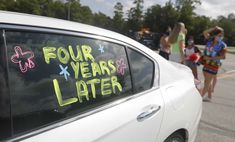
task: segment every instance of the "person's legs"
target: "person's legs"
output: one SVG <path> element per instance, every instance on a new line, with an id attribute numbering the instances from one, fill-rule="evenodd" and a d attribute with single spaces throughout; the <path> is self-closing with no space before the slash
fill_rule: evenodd
<path id="1" fill-rule="evenodd" d="M 203 88 L 201 96 L 203 97 L 207 92 L 210 93 L 212 92 L 210 91 L 209 90 L 212 82 L 212 78 L 213 79 L 215 75 L 212 74 L 205 71 L 203 71 L 204 79 L 204 88 Z"/>
<path id="2" fill-rule="evenodd" d="M 208 98 L 211 99 L 212 97 L 212 90 L 213 84 L 213 80 L 212 78 L 212 82 L 209 87 L 208 92 Z"/>
<path id="3" fill-rule="evenodd" d="M 197 66 L 192 66 L 191 69 L 195 79 L 198 79 L 197 68 Z"/>
<path id="4" fill-rule="evenodd" d="M 217 82 L 217 76 L 216 74 L 214 78 L 213 78 L 211 91 L 214 92 L 214 89 Z"/>
<path id="5" fill-rule="evenodd" d="M 201 81 L 194 78 L 194 82 L 198 91 L 200 92 L 201 95 L 202 93 L 202 89 L 203 89 L 201 85 L 202 85 Z"/>

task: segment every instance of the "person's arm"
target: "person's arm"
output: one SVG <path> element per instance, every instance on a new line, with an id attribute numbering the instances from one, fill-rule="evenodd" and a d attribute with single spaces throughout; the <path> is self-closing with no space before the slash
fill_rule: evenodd
<path id="1" fill-rule="evenodd" d="M 223 32 L 224 31 L 221 27 L 215 26 L 215 27 L 208 29 L 204 31 L 203 30 L 203 35 L 205 39 L 208 39 L 211 32 L 215 30 L 219 30 Z"/>
<path id="2" fill-rule="evenodd" d="M 204 59 L 207 60 L 216 60 L 225 59 L 226 58 L 225 53 L 222 55 L 214 57 L 204 56 Z"/>
<path id="3" fill-rule="evenodd" d="M 224 48 L 223 47 L 222 51 L 221 51 L 219 56 L 212 57 L 206 56 L 204 56 L 204 59 L 207 60 L 216 60 L 225 59 L 226 57 L 226 51 L 228 51 Z"/>
<path id="4" fill-rule="evenodd" d="M 195 54 L 196 52 L 197 54 L 202 55 L 202 53 L 197 46 L 194 46 L 195 50 Z"/>
<path id="5" fill-rule="evenodd" d="M 163 47 L 164 48 L 170 49 L 168 48 L 170 48 L 170 44 L 168 42 L 168 38 L 166 36 L 162 36 L 164 37 L 161 37 L 160 42 Z"/>
<path id="6" fill-rule="evenodd" d="M 163 46 L 165 46 L 164 43 L 164 37 L 163 35 L 160 39 L 160 42 L 161 46 L 165 47 Z"/>
<path id="7" fill-rule="evenodd" d="M 168 38 L 168 36 L 164 38 L 164 43 L 166 48 L 169 49 L 171 48 L 171 46 L 169 42 L 168 41 L 169 36 Z"/>
<path id="8" fill-rule="evenodd" d="M 209 29 L 208 29 L 204 31 L 203 30 L 203 35 L 205 39 L 208 39 L 210 34 L 214 29 L 215 31 L 215 28 L 211 28 Z"/>
<path id="9" fill-rule="evenodd" d="M 179 44 L 178 42 L 179 46 L 180 58 L 180 63 L 184 63 L 185 58 L 184 55 L 185 41 L 185 36 L 182 32 L 181 35 L 180 33 L 178 39 L 179 37 Z"/>
<path id="10" fill-rule="evenodd" d="M 179 48 L 180 46 L 179 52 L 180 50 L 180 59 L 181 57 L 180 63 L 183 63 L 185 59 L 184 55 L 184 51 L 185 45 L 184 40 L 180 40 L 179 45 L 180 45 Z"/>

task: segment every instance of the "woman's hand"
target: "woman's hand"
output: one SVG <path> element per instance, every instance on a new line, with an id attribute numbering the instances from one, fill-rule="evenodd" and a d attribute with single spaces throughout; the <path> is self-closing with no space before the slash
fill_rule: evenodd
<path id="1" fill-rule="evenodd" d="M 215 30 L 219 30 L 223 32 L 224 31 L 223 28 L 219 27 L 220 26 L 215 26 L 214 28 Z"/>

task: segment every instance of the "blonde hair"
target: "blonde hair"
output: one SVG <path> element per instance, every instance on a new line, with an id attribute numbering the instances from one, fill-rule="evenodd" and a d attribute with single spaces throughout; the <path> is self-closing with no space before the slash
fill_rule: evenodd
<path id="1" fill-rule="evenodd" d="M 171 33 L 170 34 L 168 41 L 171 45 L 172 44 L 176 42 L 179 34 L 181 32 L 185 33 L 186 32 L 182 30 L 185 30 L 185 26 L 184 23 L 180 22 L 178 23 L 176 23 Z"/>

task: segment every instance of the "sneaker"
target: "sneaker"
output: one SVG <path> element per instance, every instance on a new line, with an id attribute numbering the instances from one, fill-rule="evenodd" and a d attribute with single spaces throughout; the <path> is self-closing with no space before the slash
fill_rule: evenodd
<path id="1" fill-rule="evenodd" d="M 203 101 L 207 102 L 211 102 L 211 98 L 208 97 L 208 96 L 204 96 L 206 97 L 203 97 Z"/>

